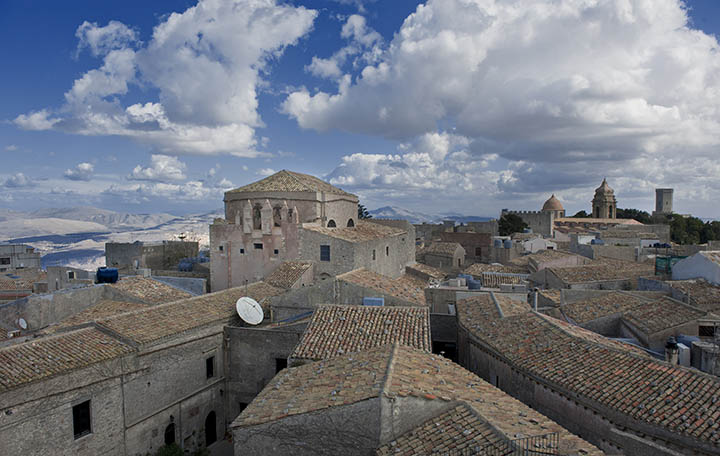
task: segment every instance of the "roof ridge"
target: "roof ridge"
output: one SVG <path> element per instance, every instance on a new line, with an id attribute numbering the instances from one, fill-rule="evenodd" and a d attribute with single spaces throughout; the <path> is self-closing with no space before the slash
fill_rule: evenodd
<path id="1" fill-rule="evenodd" d="M 283 169 L 277 174 L 282 173 L 284 173 L 291 177 L 306 190 L 311 190 L 308 185 L 304 182 L 296 175 L 297 173 L 292 172 L 288 170 Z"/>
<path id="2" fill-rule="evenodd" d="M 390 397 L 391 378 L 393 373 L 394 363 L 398 352 L 399 342 L 392 343 L 392 349 L 389 357 L 388 364 L 386 368 L 384 383 L 380 394 L 385 396 Z"/>

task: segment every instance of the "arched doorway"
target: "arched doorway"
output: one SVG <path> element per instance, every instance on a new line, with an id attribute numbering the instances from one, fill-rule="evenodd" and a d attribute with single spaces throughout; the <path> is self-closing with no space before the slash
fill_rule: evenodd
<path id="1" fill-rule="evenodd" d="M 175 443 L 175 425 L 174 423 L 170 423 L 166 428 L 164 433 L 164 437 L 165 445 L 170 445 L 174 443 Z"/>
<path id="2" fill-rule="evenodd" d="M 205 421 L 205 436 L 206 446 L 209 446 L 217 441 L 216 419 L 216 415 L 214 411 L 211 411 L 208 415 Z"/>
<path id="3" fill-rule="evenodd" d="M 347 223 L 347 227 L 353 227 L 355 226 L 354 222 L 352 218 L 350 218 Z"/>
<path id="4" fill-rule="evenodd" d="M 329 228 L 335 228 L 336 226 L 336 222 L 332 219 L 328 221 L 327 226 Z"/>

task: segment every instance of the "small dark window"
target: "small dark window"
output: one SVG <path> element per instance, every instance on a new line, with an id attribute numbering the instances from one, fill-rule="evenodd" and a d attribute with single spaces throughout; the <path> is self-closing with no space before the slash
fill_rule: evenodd
<path id="1" fill-rule="evenodd" d="M 698 335 L 701 337 L 714 337 L 715 333 L 715 329 L 714 326 L 699 326 L 698 329 Z"/>
<path id="2" fill-rule="evenodd" d="M 240 248 L 239 251 L 240 254 L 244 254 L 245 253 L 245 249 L 244 248 Z"/>
<path id="3" fill-rule="evenodd" d="M 11 264 L 10 263 L 10 258 L 0 258 L 0 264 L 7 265 Z"/>
<path id="4" fill-rule="evenodd" d="M 165 445 L 170 445 L 174 443 L 175 443 L 175 425 L 174 423 L 170 423 L 166 428 L 164 433 L 164 437 Z"/>
<path id="5" fill-rule="evenodd" d="M 480 247 L 476 247 L 475 250 L 475 256 L 478 257 L 482 256 L 482 248 Z"/>
<path id="6" fill-rule="evenodd" d="M 376 250 L 373 250 L 372 253 L 372 260 L 376 260 Z"/>
<path id="7" fill-rule="evenodd" d="M 90 400 L 74 405 L 72 410 L 73 414 L 73 420 L 74 438 L 77 439 L 83 436 L 91 433 L 91 423 Z"/>
<path id="8" fill-rule="evenodd" d="M 386 256 L 389 256 L 389 246 L 386 246 Z"/>
<path id="9" fill-rule="evenodd" d="M 254 244 L 253 243 L 254 249 L 261 250 L 263 249 L 263 244 L 261 243 L 255 243 Z"/>
<path id="10" fill-rule="evenodd" d="M 218 248 L 218 249 L 220 252 L 224 251 L 224 246 L 220 245 Z"/>
<path id="11" fill-rule="evenodd" d="M 330 261 L 330 246 L 328 245 L 321 245 L 320 248 L 320 260 L 323 261 Z"/>
<path id="12" fill-rule="evenodd" d="M 246 408 L 248 404 L 243 402 L 239 402 L 239 412 L 242 413 Z"/>
<path id="13" fill-rule="evenodd" d="M 334 220 L 330 220 L 327 224 L 327 227 L 331 228 L 335 228 L 336 226 L 336 222 Z"/>
<path id="14" fill-rule="evenodd" d="M 273 253 L 275 254 L 273 255 L 278 255 L 279 253 L 279 249 L 274 249 Z"/>
<path id="15" fill-rule="evenodd" d="M 68 271 L 68 279 L 75 279 L 75 272 L 73 271 Z"/>
<path id="16" fill-rule="evenodd" d="M 210 378 L 214 377 L 215 357 L 213 356 L 206 359 L 206 378 L 210 379 Z"/>
<path id="17" fill-rule="evenodd" d="M 287 368 L 287 359 L 285 358 L 277 358 L 275 359 L 276 363 L 276 373 L 278 373 L 282 370 L 286 368 Z"/>
<path id="18" fill-rule="evenodd" d="M 355 225 L 353 219 L 351 219 L 353 218 L 349 219 L 347 223 L 347 227 L 354 227 Z"/>

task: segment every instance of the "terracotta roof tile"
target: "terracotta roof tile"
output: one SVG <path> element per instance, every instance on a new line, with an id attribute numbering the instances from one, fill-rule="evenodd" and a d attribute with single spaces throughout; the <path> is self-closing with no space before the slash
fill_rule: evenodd
<path id="1" fill-rule="evenodd" d="M 262 304 L 263 299 L 281 294 L 283 291 L 262 282 L 258 282 L 249 285 L 230 289 L 151 307 L 141 310 L 104 319 L 98 320 L 99 324 L 138 344 L 148 344 L 196 328 L 209 324 L 234 319 L 236 315 L 235 303 L 240 297 L 247 296 L 251 297 Z"/>
<path id="2" fill-rule="evenodd" d="M 124 313 L 147 308 L 147 304 L 109 300 L 102 300 L 97 303 L 83 310 L 76 314 L 62 320 L 56 325 L 49 327 L 48 330 L 52 332 L 62 328 L 66 328 L 77 325 L 117 315 Z"/>
<path id="3" fill-rule="evenodd" d="M 312 263 L 296 261 L 285 261 L 278 266 L 273 272 L 264 279 L 264 282 L 277 288 L 290 289 L 312 265 Z"/>
<path id="4" fill-rule="evenodd" d="M 417 275 L 423 275 L 439 280 L 443 280 L 446 276 L 445 272 L 437 268 L 421 263 L 415 263 L 406 267 L 406 271 L 411 274 L 416 272 L 420 274 Z"/>
<path id="5" fill-rule="evenodd" d="M 549 269 L 560 279 L 567 283 L 579 283 L 599 281 L 628 279 L 654 275 L 654 266 L 642 263 L 628 262 L 603 258 L 586 265 L 573 267 L 561 268 L 553 267 Z"/>
<path id="6" fill-rule="evenodd" d="M 256 192 L 323 192 L 344 195 L 355 196 L 313 176 L 309 175 L 285 170 L 282 170 L 274 174 L 265 178 L 242 187 L 230 191 L 227 193 Z"/>
<path id="7" fill-rule="evenodd" d="M 193 296 L 189 293 L 153 279 L 137 276 L 123 277 L 117 283 L 110 285 L 114 288 L 124 293 L 135 297 L 152 304 L 166 303 L 188 298 Z"/>
<path id="8" fill-rule="evenodd" d="M 233 427 L 242 427 L 271 422 L 289 416 L 318 411 L 331 407 L 354 403 L 384 394 L 389 397 L 413 396 L 426 401 L 458 401 L 472 408 L 476 415 L 493 426 L 505 437 L 518 434 L 537 435 L 558 432 L 560 437 L 559 454 L 574 454 L 580 449 L 590 454 L 603 454 L 599 450 L 545 417 L 444 357 L 410 347 L 394 344 L 283 370 L 273 379 L 233 423 Z"/>
<path id="9" fill-rule="evenodd" d="M 94 328 L 85 328 L 80 330 L 26 342 L 0 349 L 0 392 L 28 383 L 88 366 L 132 352 L 133 348 L 109 336 Z"/>
<path id="10" fill-rule="evenodd" d="M 358 243 L 362 242 L 407 234 L 405 230 L 398 228 L 360 220 L 355 227 L 331 228 L 327 228 L 312 224 L 304 224 L 301 228 L 353 243 Z"/>
<path id="11" fill-rule="evenodd" d="M 464 273 L 475 276 L 478 279 L 483 273 L 490 272 L 511 273 L 528 274 L 527 262 L 524 266 L 491 264 L 476 263 L 465 269 Z"/>
<path id="12" fill-rule="evenodd" d="M 530 313 L 501 319 L 488 297 L 480 296 L 458 302 L 457 308 L 459 324 L 519 370 L 530 373 L 548 386 L 568 391 L 577 396 L 578 400 L 597 404 L 629 417 L 663 429 L 658 432 L 673 432 L 715 444 L 720 443 L 716 420 L 720 414 L 720 379 L 693 370 L 670 365 L 666 363 L 586 337 L 576 329 L 569 331 L 570 325 L 540 314 Z M 697 419 L 687 420 L 689 413 Z"/>
<path id="13" fill-rule="evenodd" d="M 444 255 L 452 256 L 462 246 L 456 242 L 451 242 L 433 241 L 423 249 L 423 253 L 427 254 Z"/>
<path id="14" fill-rule="evenodd" d="M 395 279 L 390 278 L 362 268 L 337 276 L 338 280 L 369 288 L 406 301 L 419 306 L 426 306 L 424 290 L 427 286 L 426 282 L 416 277 L 406 274 Z"/>
<path id="15" fill-rule="evenodd" d="M 389 307 L 326 305 L 315 310 L 312 320 L 298 345 L 291 356 L 292 358 L 318 360 L 330 358 L 348 353 L 362 351 L 396 342 L 427 351 L 431 351 L 429 312 L 428 308 L 414 307 Z"/>
<path id="16" fill-rule="evenodd" d="M 703 279 L 697 279 L 693 280 L 669 281 L 664 282 L 671 287 L 681 292 L 687 297 L 690 304 L 703 310 L 708 311 L 715 311 L 720 310 L 720 287 L 709 283 Z"/>

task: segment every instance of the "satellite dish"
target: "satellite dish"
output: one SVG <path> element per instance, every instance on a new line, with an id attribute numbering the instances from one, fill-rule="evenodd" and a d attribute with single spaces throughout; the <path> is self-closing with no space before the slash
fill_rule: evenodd
<path id="1" fill-rule="evenodd" d="M 17 322 L 18 325 L 21 329 L 26 330 L 28 327 L 28 325 L 25 319 L 23 318 L 19 318 Z"/>
<path id="2" fill-rule="evenodd" d="M 255 325 L 259 324 L 263 321 L 264 315 L 262 307 L 253 299 L 249 297 L 241 297 L 236 303 L 236 309 L 238 314 L 243 321 L 251 325 Z"/>

